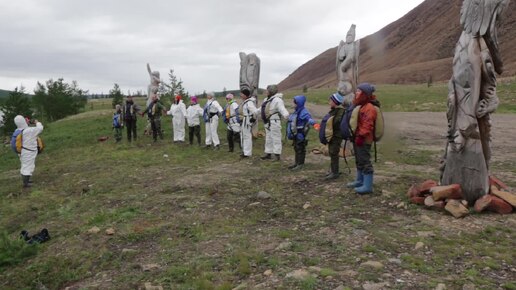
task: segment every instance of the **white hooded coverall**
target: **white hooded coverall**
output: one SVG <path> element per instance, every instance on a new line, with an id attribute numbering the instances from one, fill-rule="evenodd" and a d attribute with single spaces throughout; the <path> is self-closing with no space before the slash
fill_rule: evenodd
<path id="1" fill-rule="evenodd" d="M 186 111 L 186 107 L 183 101 L 184 100 L 180 100 L 178 104 L 172 104 L 169 111 L 167 111 L 167 115 L 172 115 L 173 139 L 175 141 L 180 141 L 185 142 L 185 119 L 187 115 Z"/>
<path id="2" fill-rule="evenodd" d="M 265 154 L 275 154 L 280 155 L 282 152 L 282 138 L 281 117 L 288 120 L 289 112 L 286 110 L 283 99 L 283 94 L 278 93 L 273 96 L 269 97 L 264 100 L 264 103 L 269 101 L 268 107 L 269 109 L 268 115 L 270 116 L 268 124 L 264 124 L 265 132 Z M 261 113 L 261 107 L 259 110 L 259 116 Z"/>
<path id="3" fill-rule="evenodd" d="M 251 97 L 243 102 L 241 106 L 242 106 L 242 114 L 241 119 L 242 117 L 241 132 L 241 140 L 243 152 L 243 155 L 248 156 L 252 156 L 252 127 L 251 118 L 255 118 L 258 111 L 255 105 L 254 97 Z"/>
<path id="4" fill-rule="evenodd" d="M 22 134 L 22 149 L 19 155 L 21 164 L 20 174 L 26 176 L 31 176 L 35 169 L 35 162 L 38 152 L 37 145 L 37 138 L 40 133 L 42 133 L 44 127 L 40 122 L 36 123 L 36 127 L 29 127 L 25 119 L 21 116 L 16 116 L 14 120 L 18 130 L 23 130 Z"/>
<path id="5" fill-rule="evenodd" d="M 216 100 L 212 98 L 206 103 L 205 108 L 207 107 L 209 121 L 205 123 L 206 130 L 206 137 L 205 142 L 207 146 L 213 145 L 214 146 L 218 146 L 220 143 L 218 132 L 219 114 L 223 113 L 223 109 L 220 104 Z M 209 116 L 210 113 L 215 115 L 212 117 Z"/>

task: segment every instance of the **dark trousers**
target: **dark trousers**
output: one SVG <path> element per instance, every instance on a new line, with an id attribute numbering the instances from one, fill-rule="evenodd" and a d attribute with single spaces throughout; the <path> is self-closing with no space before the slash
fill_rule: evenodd
<path id="1" fill-rule="evenodd" d="M 371 149 L 372 145 L 370 144 L 363 144 L 365 145 L 359 147 L 354 144 L 353 145 L 355 156 L 356 168 L 361 171 L 365 175 L 373 174 L 374 170 L 371 161 Z"/>
<path id="2" fill-rule="evenodd" d="M 196 125 L 194 126 L 190 126 L 189 129 L 189 142 L 191 146 L 193 143 L 194 136 L 198 137 L 197 138 L 198 145 L 202 144 L 201 143 L 201 137 L 200 132 L 201 130 L 200 125 Z"/>
<path id="3" fill-rule="evenodd" d="M 295 154 L 295 164 L 299 165 L 303 165 L 305 162 L 306 151 L 306 147 L 308 142 L 308 140 L 300 140 L 296 139 L 293 143 Z"/>
<path id="4" fill-rule="evenodd" d="M 160 139 L 163 139 L 163 133 L 161 129 L 161 119 L 158 117 L 154 118 L 151 118 L 150 120 L 151 126 L 153 133 L 153 140 L 156 141 L 159 134 Z"/>
<path id="5" fill-rule="evenodd" d="M 231 130 L 227 130 L 227 139 L 230 152 L 234 150 L 234 143 L 237 142 L 238 142 L 240 150 L 242 148 L 240 140 L 240 132 L 235 132 Z"/>
<path id="6" fill-rule="evenodd" d="M 330 141 L 328 145 L 329 157 L 330 155 L 331 160 L 330 169 L 332 173 L 337 174 L 339 173 L 339 164 L 340 158 L 339 156 L 341 148 L 342 139 L 340 138 L 333 137 Z"/>
<path id="7" fill-rule="evenodd" d="M 132 139 L 136 141 L 137 137 L 137 120 L 135 119 L 129 119 L 124 121 L 127 129 L 127 138 L 130 143 Z"/>

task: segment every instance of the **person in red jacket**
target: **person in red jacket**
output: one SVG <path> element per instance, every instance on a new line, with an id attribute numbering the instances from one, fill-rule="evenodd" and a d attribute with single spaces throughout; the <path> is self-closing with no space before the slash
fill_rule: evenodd
<path id="1" fill-rule="evenodd" d="M 354 140 L 354 150 L 357 173 L 357 179 L 353 182 L 346 185 L 351 188 L 354 188 L 358 194 L 365 194 L 372 193 L 373 177 L 374 170 L 371 161 L 371 147 L 374 140 L 374 136 L 375 124 L 377 116 L 377 112 L 372 103 L 377 102 L 376 98 L 373 94 L 375 90 L 374 86 L 368 83 L 363 83 L 358 85 L 353 102 L 356 106 L 360 105 L 361 107 L 359 113 L 358 122 Z"/>

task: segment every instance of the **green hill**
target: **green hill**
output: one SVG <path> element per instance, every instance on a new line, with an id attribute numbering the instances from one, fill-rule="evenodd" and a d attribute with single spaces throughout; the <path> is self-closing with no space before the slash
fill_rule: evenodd
<path id="1" fill-rule="evenodd" d="M 10 91 L 0 89 L 0 99 L 3 98 L 5 98 L 9 95 Z"/>
<path id="2" fill-rule="evenodd" d="M 509 265 L 515 265 L 514 246 L 516 231 L 507 216 L 480 214 L 456 220 L 442 212 L 431 211 L 409 204 L 405 193 L 411 183 L 438 177 L 440 151 L 421 145 L 424 140 L 405 137 L 379 144 L 379 162 L 375 164 L 375 194 L 361 197 L 345 189 L 343 184 L 354 179 L 341 161 L 342 178 L 334 183 L 321 181 L 329 166 L 329 158 L 308 153 L 306 167 L 297 173 L 285 169 L 294 160 L 291 142 L 285 142 L 281 162 L 261 161 L 258 156 L 263 153 L 264 137 L 254 140 L 253 158 L 240 160 L 238 153 L 228 153 L 225 143 L 219 151 L 172 143 L 170 118 L 162 117 L 165 140 L 153 143 L 151 137 L 140 135 L 138 142 L 115 144 L 112 138 L 104 142 L 97 141 L 100 136 L 112 136 L 110 100 L 94 100 L 87 107 L 90 111 L 46 125 L 42 136 L 46 145 L 45 152 L 38 157 L 31 190 L 21 190 L 18 158 L 7 145 L 0 147 L 0 288 L 5 289 L 139 289 L 147 282 L 169 289 L 269 289 L 334 289 L 342 285 L 357 288 L 372 281 L 383 282 L 400 289 L 434 289 L 437 283 L 445 283 L 448 288 L 459 289 L 466 283 L 473 283 L 480 288 L 512 288 Z M 17 235 L 24 229 L 34 234 L 43 228 L 48 228 L 52 239 L 41 245 L 24 245 Z M 501 176 L 513 176 L 515 164 L 507 160 L 494 165 Z M 311 130 L 308 151 L 318 146 L 316 132 Z M 225 125 L 220 122 L 219 135 L 224 143 Z M 139 118 L 138 133 L 143 132 L 146 120 Z M 423 249 L 413 250 L 417 242 L 424 242 Z M 291 277 L 294 271 L 303 274 L 300 278 Z M 428 138 L 438 146 L 444 142 Z M 256 195 L 263 190 L 270 196 Z M 510 187 L 516 184 L 507 177 Z M 440 136 L 441 130 L 431 135 Z"/>

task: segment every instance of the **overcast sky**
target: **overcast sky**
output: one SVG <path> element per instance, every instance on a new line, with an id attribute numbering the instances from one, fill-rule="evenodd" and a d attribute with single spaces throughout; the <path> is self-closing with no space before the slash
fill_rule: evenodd
<path id="1" fill-rule="evenodd" d="M 115 82 L 119 84 L 123 92 L 141 90 L 145 92 L 149 81 L 145 63 L 150 62 L 152 70 L 160 71 L 162 79 L 167 81 L 170 68 L 183 80 L 185 88 L 192 94 L 211 90 L 234 89 L 238 88 L 240 62 L 238 53 L 242 51 L 247 53 L 254 52 L 261 58 L 260 87 L 280 82 L 301 65 L 327 49 L 336 46 L 345 36 L 351 24 L 357 24 L 357 39 L 375 32 L 399 18 L 424 1 L 422 0 L 260 0 L 190 0 L 186 1 L 168 0 L 0 0 L 0 88 L 11 90 L 22 84 L 32 93 L 37 81 L 43 82 L 51 78 L 64 78 L 66 82 L 78 81 L 79 87 L 94 93 L 108 92 Z"/>

